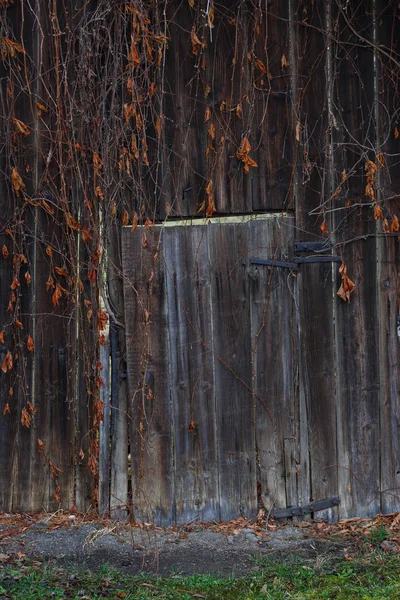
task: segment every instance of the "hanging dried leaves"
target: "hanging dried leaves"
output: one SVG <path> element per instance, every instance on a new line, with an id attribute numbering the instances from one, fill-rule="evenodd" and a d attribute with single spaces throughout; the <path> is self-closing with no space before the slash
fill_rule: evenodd
<path id="1" fill-rule="evenodd" d="M 139 218 L 137 212 L 135 211 L 133 215 L 133 220 L 131 230 L 133 233 L 136 230 L 138 223 Z"/>
<path id="2" fill-rule="evenodd" d="M 2 248 L 2 255 L 3 259 L 7 259 L 9 255 L 9 252 L 6 245 L 3 245 Z"/>
<path id="3" fill-rule="evenodd" d="M 17 196 L 19 196 L 20 191 L 25 189 L 25 185 L 20 175 L 15 167 L 12 170 L 11 175 L 11 179 L 13 187 L 14 190 Z"/>
<path id="4" fill-rule="evenodd" d="M 61 286 L 57 283 L 55 289 L 55 290 L 52 296 L 52 303 L 55 308 L 58 304 L 63 294 L 63 290 Z M 47 288 L 47 283 L 46 286 Z"/>
<path id="5" fill-rule="evenodd" d="M 30 135 L 30 131 L 26 124 L 22 122 L 22 121 L 15 118 L 13 118 L 13 122 L 17 133 L 23 136 L 27 136 Z"/>
<path id="6" fill-rule="evenodd" d="M 10 414 L 11 414 L 11 410 L 9 404 L 10 403 L 6 403 L 3 410 L 3 415 Z"/>
<path id="7" fill-rule="evenodd" d="M 342 300 L 346 302 L 350 302 L 350 294 L 354 291 L 355 287 L 355 283 L 347 276 L 347 267 L 345 263 L 342 263 L 340 269 L 339 267 L 339 272 L 342 277 L 342 282 L 337 294 Z"/>
<path id="8" fill-rule="evenodd" d="M 216 210 L 214 199 L 213 190 L 213 182 L 211 179 L 206 186 L 207 206 L 206 213 L 206 217 L 212 217 L 212 216 Z"/>
<path id="9" fill-rule="evenodd" d="M 241 142 L 239 149 L 236 154 L 237 158 L 243 161 L 244 169 L 245 173 L 249 173 L 250 167 L 258 167 L 257 163 L 250 157 L 251 146 L 247 137 L 244 137 Z"/>
<path id="10" fill-rule="evenodd" d="M 391 232 L 398 232 L 400 228 L 398 217 L 395 214 L 392 219 L 392 221 L 390 229 Z"/>
<path id="11" fill-rule="evenodd" d="M 38 442 L 39 452 L 44 453 L 45 449 L 45 445 L 43 441 L 39 437 L 37 441 Z"/>
<path id="12" fill-rule="evenodd" d="M 35 102 L 35 103 L 37 109 L 38 115 L 40 118 L 43 112 L 48 112 L 46 107 L 43 104 L 39 102 Z"/>
<path id="13" fill-rule="evenodd" d="M 103 331 L 106 327 L 108 320 L 108 316 L 105 312 L 100 309 L 97 314 L 98 320 L 98 329 L 99 331 Z"/>
<path id="14" fill-rule="evenodd" d="M 321 233 L 326 234 L 330 233 L 329 232 L 329 229 L 328 229 L 326 221 L 324 220 L 320 227 L 320 229 Z"/>
<path id="15" fill-rule="evenodd" d="M 383 213 L 382 209 L 379 204 L 375 203 L 374 206 L 374 219 L 377 220 L 383 218 Z"/>
<path id="16" fill-rule="evenodd" d="M 194 24 L 191 31 L 192 52 L 194 55 L 198 55 L 201 49 L 207 46 L 205 42 L 201 42 L 196 33 L 196 28 Z"/>
<path id="17" fill-rule="evenodd" d="M 29 284 L 30 286 L 30 284 L 32 280 L 31 276 L 28 270 L 25 274 L 25 280 L 28 286 Z"/>
<path id="18" fill-rule="evenodd" d="M 127 226 L 129 221 L 129 215 L 127 210 L 125 209 L 123 213 L 121 222 L 122 226 Z"/>
<path id="19" fill-rule="evenodd" d="M 0 331 L 0 344 L 4 344 L 5 343 L 4 340 L 4 331 Z"/>
<path id="20" fill-rule="evenodd" d="M 21 419 L 21 425 L 27 428 L 31 428 L 30 427 L 32 423 L 32 417 L 31 415 L 26 408 L 25 406 L 22 410 Z"/>
<path id="21" fill-rule="evenodd" d="M 367 181 L 365 191 L 365 195 L 370 198 L 373 203 L 376 199 L 375 196 L 375 192 L 376 176 L 378 168 L 374 162 L 369 159 L 365 164 L 366 177 Z"/>
<path id="22" fill-rule="evenodd" d="M 5 358 L 1 366 L 1 370 L 5 373 L 8 371 L 12 370 L 13 366 L 13 362 L 12 355 L 10 351 L 7 351 Z"/>
<path id="23" fill-rule="evenodd" d="M 32 351 L 34 350 L 35 344 L 34 346 L 34 341 L 31 335 L 29 335 L 27 340 L 26 347 L 27 345 L 27 350 L 31 352 Z"/>
<path id="24" fill-rule="evenodd" d="M 17 57 L 17 52 L 20 53 L 25 54 L 24 48 L 19 44 L 3 36 L 0 43 L 1 47 L 1 57 L 3 61 L 8 57 L 13 58 Z"/>

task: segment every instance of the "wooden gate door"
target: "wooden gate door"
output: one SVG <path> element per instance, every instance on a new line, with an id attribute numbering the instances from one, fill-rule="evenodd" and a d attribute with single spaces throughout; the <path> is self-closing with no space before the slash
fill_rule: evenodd
<path id="1" fill-rule="evenodd" d="M 293 318 L 295 306 L 295 277 L 290 268 L 261 263 L 271 261 L 277 265 L 292 256 L 293 218 L 281 215 L 263 215 L 255 217 L 235 217 L 175 222 L 123 232 L 123 259 L 129 395 L 131 470 L 135 518 L 166 524 L 185 522 L 195 518 L 206 521 L 230 519 L 241 515 L 255 516 L 260 499 L 266 507 L 296 505 L 299 473 L 298 410 L 295 400 L 296 363 L 295 359 L 296 335 Z"/>

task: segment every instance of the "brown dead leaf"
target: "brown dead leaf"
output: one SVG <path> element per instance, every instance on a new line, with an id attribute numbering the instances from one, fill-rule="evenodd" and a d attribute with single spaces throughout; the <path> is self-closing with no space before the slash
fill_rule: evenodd
<path id="1" fill-rule="evenodd" d="M 1 48 L 1 57 L 3 61 L 9 56 L 11 58 L 16 58 L 16 54 L 17 52 L 25 54 L 24 48 L 19 44 L 6 37 L 2 37 L 0 42 Z"/>
<path id="2" fill-rule="evenodd" d="M 45 449 L 45 445 L 43 441 L 39 438 L 38 437 L 38 442 L 39 452 L 43 453 Z"/>
<path id="3" fill-rule="evenodd" d="M 400 228 L 398 217 L 395 214 L 392 219 L 392 221 L 390 229 L 391 232 L 398 232 Z"/>
<path id="4" fill-rule="evenodd" d="M 12 370 L 13 366 L 13 362 L 12 355 L 10 351 L 7 351 L 5 358 L 1 366 L 1 370 L 5 373 L 8 371 Z"/>
<path id="5" fill-rule="evenodd" d="M 108 321 L 108 316 L 105 312 L 100 309 L 98 312 L 97 316 L 98 318 L 98 329 L 99 331 L 103 331 L 106 327 L 106 325 Z"/>
<path id="6" fill-rule="evenodd" d="M 350 294 L 354 291 L 355 287 L 355 283 L 347 276 L 347 267 L 345 263 L 342 263 L 341 267 L 339 268 L 339 272 L 342 277 L 342 282 L 338 291 L 337 290 L 337 294 L 342 300 L 346 302 L 350 302 Z"/>
<path id="7" fill-rule="evenodd" d="M 375 203 L 374 206 L 374 219 L 377 220 L 383 217 L 383 213 L 382 209 L 379 204 Z"/>
<path id="8" fill-rule="evenodd" d="M 20 175 L 15 167 L 12 170 L 11 175 L 11 179 L 14 190 L 17 196 L 19 196 L 20 191 L 25 189 L 25 185 Z"/>
<path id="9" fill-rule="evenodd" d="M 10 403 L 6 403 L 3 410 L 3 415 L 10 414 L 11 414 L 11 410 L 9 404 Z"/>
<path id="10" fill-rule="evenodd" d="M 25 427 L 30 428 L 32 421 L 32 417 L 31 415 L 25 407 L 22 409 L 21 420 L 21 424 Z"/>
<path id="11" fill-rule="evenodd" d="M 4 344 L 4 331 L 0 331 L 0 344 Z"/>
<path id="12" fill-rule="evenodd" d="M 26 124 L 20 120 L 15 118 L 13 118 L 13 122 L 16 129 L 17 133 L 21 135 L 26 136 L 30 135 L 30 131 Z"/>
<path id="13" fill-rule="evenodd" d="M 320 227 L 320 231 L 324 234 L 328 234 L 329 232 L 327 225 L 325 220 L 324 220 Z"/>
<path id="14" fill-rule="evenodd" d="M 55 290 L 52 296 L 52 303 L 55 308 L 58 305 L 59 301 L 63 294 L 63 292 L 61 287 L 57 282 L 55 289 Z"/>
<path id="15" fill-rule="evenodd" d="M 6 245 L 3 245 L 2 250 L 2 255 L 3 259 L 7 259 L 9 255 L 9 253 L 8 249 Z"/>
<path id="16" fill-rule="evenodd" d="M 139 218 L 137 212 L 135 211 L 133 215 L 133 220 L 131 230 L 133 233 L 136 230 L 138 223 Z"/>
<path id="17" fill-rule="evenodd" d="M 250 167 L 258 167 L 257 163 L 250 157 L 251 146 L 247 137 L 244 137 L 241 142 L 240 146 L 236 154 L 237 158 L 243 161 L 244 169 L 245 173 L 249 173 Z"/>
<path id="18" fill-rule="evenodd" d="M 36 107 L 38 112 L 38 116 L 41 117 L 42 113 L 43 112 L 47 112 L 47 109 L 43 104 L 39 102 L 35 102 Z"/>
<path id="19" fill-rule="evenodd" d="M 129 217 L 128 211 L 125 209 L 123 214 L 122 217 L 122 221 L 121 219 L 122 226 L 124 226 L 128 225 Z"/>
<path id="20" fill-rule="evenodd" d="M 26 281 L 27 285 L 31 285 L 30 284 L 32 280 L 31 276 L 29 272 L 30 271 L 27 271 L 24 276 Z"/>
<path id="21" fill-rule="evenodd" d="M 34 347 L 35 347 L 34 344 L 33 338 L 29 334 L 26 345 L 28 350 L 29 351 L 33 351 Z"/>

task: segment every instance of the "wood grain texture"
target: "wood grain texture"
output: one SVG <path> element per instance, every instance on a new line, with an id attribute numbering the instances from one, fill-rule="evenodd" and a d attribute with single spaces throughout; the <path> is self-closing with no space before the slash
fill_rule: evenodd
<path id="1" fill-rule="evenodd" d="M 254 516 L 257 508 L 256 483 L 255 438 L 254 408 L 251 390 L 251 336 L 249 290 L 249 285 L 245 263 L 249 250 L 249 228 L 240 224 L 211 224 L 209 228 L 209 254 L 212 271 L 211 290 L 213 305 L 212 316 L 213 338 L 212 336 L 215 362 L 215 387 L 217 418 L 217 432 L 219 463 L 221 520 L 227 520 L 241 514 L 245 516 Z"/>
<path id="2" fill-rule="evenodd" d="M 335 346 L 333 316 L 333 298 L 332 269 L 338 269 L 336 264 L 317 264 L 307 263 L 299 266 L 297 278 L 297 338 L 299 378 L 298 387 L 299 408 L 302 431 L 307 431 L 309 456 L 302 455 L 303 463 L 300 467 L 300 472 L 309 474 L 310 486 L 308 490 L 309 499 L 317 501 L 337 494 L 337 457 L 335 375 Z M 322 11 L 322 5 L 313 4 L 305 7 L 303 2 L 294 2 L 296 51 L 297 108 L 301 127 L 299 139 L 295 141 L 296 181 L 296 240 L 331 243 L 332 222 L 329 211 L 332 202 L 326 204 L 326 211 L 317 209 L 333 194 L 328 177 L 330 152 L 327 92 L 327 61 L 331 59 L 326 50 L 326 40 L 322 33 L 326 27 L 329 2 Z M 337 507 L 321 512 L 317 517 L 335 519 L 337 514 Z M 329 233 L 323 235 L 319 229 L 325 219 Z M 313 256 L 309 251 L 297 254 L 302 257 Z M 324 251 L 322 255 L 327 256 L 331 251 Z"/>
<path id="3" fill-rule="evenodd" d="M 377 296 L 376 291 L 377 261 L 374 218 L 372 206 L 357 206 L 370 200 L 364 196 L 366 181 L 364 177 L 366 156 L 375 160 L 374 144 L 376 137 L 374 125 L 374 83 L 373 54 L 370 48 L 347 51 L 342 45 L 335 56 L 334 69 L 337 75 L 335 92 L 336 108 L 334 116 L 337 120 L 338 130 L 334 138 L 335 179 L 339 182 L 341 168 L 351 175 L 344 184 L 335 208 L 341 207 L 341 215 L 336 211 L 337 242 L 342 244 L 343 259 L 348 268 L 348 275 L 356 285 L 349 304 L 335 296 L 336 365 L 337 385 L 338 447 L 338 495 L 341 499 L 339 511 L 340 516 L 361 516 L 374 514 L 380 511 L 380 488 L 379 425 L 379 341 Z M 370 38 L 372 34 L 372 3 L 365 6 L 365 11 L 353 15 L 352 24 Z M 336 16 L 341 24 L 350 17 L 342 13 Z M 349 39 L 354 39 L 352 30 L 347 28 Z M 354 139 L 364 147 L 363 151 L 353 143 Z M 341 281 L 338 275 L 335 283 L 338 290 Z"/>
<path id="4" fill-rule="evenodd" d="M 202 227 L 175 227 L 166 228 L 163 235 L 163 245 L 168 306 L 169 354 L 171 377 L 171 393 L 174 435 L 175 492 L 176 519 L 179 524 L 197 518 L 203 521 L 219 520 L 219 492 L 215 406 L 211 316 L 213 311 L 211 293 L 211 268 L 208 252 L 208 225 Z"/>
<path id="5" fill-rule="evenodd" d="M 129 388 L 128 408 L 131 420 L 130 433 L 132 464 L 132 485 L 134 518 L 168 525 L 175 520 L 173 502 L 174 484 L 169 354 L 167 322 L 167 306 L 165 288 L 164 261 L 160 246 L 160 229 L 152 228 L 149 232 L 137 230 L 133 233 L 128 229 L 124 229 L 122 235 L 122 257 L 124 273 L 125 318 L 127 341 L 127 364 Z"/>
<path id="6" fill-rule="evenodd" d="M 295 392 L 295 356 L 293 344 L 293 299 L 294 274 L 288 268 L 254 265 L 249 268 L 251 315 L 251 333 L 254 399 L 255 404 L 257 460 L 259 467 L 258 481 L 260 485 L 262 502 L 267 511 L 286 507 L 288 492 L 290 497 L 289 505 L 297 501 L 286 484 L 290 480 L 296 481 L 296 465 L 288 465 L 286 455 L 288 449 L 285 445 L 286 441 L 295 437 L 297 424 Z M 294 221 L 291 217 L 254 221 L 250 223 L 249 257 L 284 259 L 292 255 L 293 227 Z"/>
<path id="7" fill-rule="evenodd" d="M 292 124 L 293 93 L 290 75 L 291 67 L 290 44 L 289 3 L 277 0 L 266 3 L 260 11 L 255 11 L 253 29 L 255 49 L 252 63 L 254 116 L 252 129 L 254 146 L 254 155 L 259 168 L 252 169 L 252 204 L 254 210 L 285 210 L 293 203 L 293 137 L 291 133 L 296 124 Z"/>
<path id="8" fill-rule="evenodd" d="M 125 519 L 128 513 L 128 456 L 129 452 L 128 435 L 128 415 L 127 408 L 128 394 L 126 360 L 126 338 L 123 326 L 124 320 L 124 296 L 122 272 L 121 231 L 120 226 L 115 226 L 112 231 L 111 236 L 112 243 L 108 245 L 108 296 L 113 312 L 110 318 L 111 374 L 111 457 L 110 508 L 111 516 L 117 519 Z"/>
<path id="9" fill-rule="evenodd" d="M 399 295 L 400 291 L 399 268 L 399 241 L 395 233 L 383 235 L 382 225 L 379 220 L 377 224 L 378 242 L 378 266 L 377 289 L 379 313 L 379 360 L 380 382 L 381 498 L 381 512 L 388 513 L 399 510 L 400 500 L 400 378 L 399 372 L 400 348 L 399 340 L 400 312 Z M 394 123 L 398 102 L 398 87 L 393 78 L 393 72 L 396 68 L 390 57 L 378 56 L 378 88 L 380 96 L 385 99 L 385 107 L 378 105 L 378 143 L 383 154 L 384 164 L 379 176 L 381 192 L 378 197 L 385 215 L 392 226 L 394 215 L 399 216 L 399 195 L 400 186 L 399 163 L 400 140 L 395 138 Z M 394 52 L 398 52 L 400 36 L 399 8 L 397 4 L 382 1 L 377 3 L 377 34 L 379 43 L 392 46 Z"/>

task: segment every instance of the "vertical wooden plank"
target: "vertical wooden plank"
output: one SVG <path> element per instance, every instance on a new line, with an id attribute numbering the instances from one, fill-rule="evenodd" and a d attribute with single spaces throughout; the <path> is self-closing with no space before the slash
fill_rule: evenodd
<path id="1" fill-rule="evenodd" d="M 253 22 L 249 33 L 252 39 L 252 74 L 253 78 L 251 90 L 254 114 L 254 156 L 259 168 L 252 170 L 252 200 L 254 210 L 287 209 L 293 202 L 293 139 L 291 135 L 293 98 L 290 77 L 291 61 L 289 40 L 291 25 L 289 17 L 289 1 L 271 0 L 262 8 L 254 9 Z"/>
<path id="2" fill-rule="evenodd" d="M 122 277 L 121 238 L 121 228 L 117 225 L 109 230 L 110 242 L 108 249 L 109 266 L 108 271 L 108 297 L 114 314 L 110 316 L 110 337 L 112 370 L 111 377 L 111 403 L 113 408 L 111 417 L 112 429 L 111 458 L 110 510 L 112 518 L 121 519 L 126 518 L 128 511 L 128 456 L 129 452 L 128 439 L 127 386 L 126 365 L 125 332 L 123 328 L 124 318 L 124 297 Z"/>
<path id="3" fill-rule="evenodd" d="M 161 229 L 153 227 L 147 232 L 143 227 L 133 233 L 126 227 L 122 233 L 122 255 L 124 278 L 125 312 L 127 355 L 127 367 L 129 391 L 130 436 L 132 464 L 132 486 L 134 518 L 164 524 L 171 524 L 174 520 L 173 498 L 174 494 L 173 447 L 170 394 L 169 348 L 168 342 L 166 288 L 163 257 L 161 250 Z"/>
<path id="4" fill-rule="evenodd" d="M 212 318 L 214 358 L 215 362 L 215 384 L 219 470 L 221 520 L 227 520 L 241 515 L 253 516 L 257 509 L 256 480 L 254 409 L 251 388 L 251 336 L 248 276 L 246 270 L 246 264 L 249 248 L 249 227 L 245 224 L 209 224 L 209 257 L 211 268 L 211 293 L 213 300 Z"/>
<path id="5" fill-rule="evenodd" d="M 177 524 L 197 518 L 203 521 L 219 520 L 218 475 L 213 365 L 211 316 L 212 310 L 210 266 L 208 252 L 208 225 L 187 227 L 183 226 L 165 228 L 163 242 L 168 303 L 168 321 L 170 352 L 171 390 L 173 417 L 175 458 L 175 499 Z"/>
<path id="6" fill-rule="evenodd" d="M 340 192 L 335 201 L 335 221 L 337 236 L 348 271 L 348 275 L 356 285 L 349 304 L 336 296 L 335 302 L 336 356 L 338 434 L 338 490 L 341 501 L 338 514 L 345 517 L 375 515 L 380 509 L 379 403 L 379 344 L 377 298 L 376 292 L 377 260 L 373 206 L 360 206 L 370 201 L 365 196 L 365 164 L 367 156 L 375 162 L 374 91 L 374 59 L 372 46 L 348 48 L 348 43 L 358 41 L 357 32 L 362 31 L 366 38 L 372 40 L 372 16 L 373 2 L 365 2 L 362 12 L 351 6 L 347 12 L 340 8 L 333 16 L 340 30 L 340 43 L 335 45 L 333 70 L 335 107 L 334 116 L 337 128 L 334 132 L 335 188 L 340 186 Z M 346 170 L 346 181 L 342 182 L 341 171 Z M 336 283 L 338 289 L 340 284 L 338 277 Z"/>
<path id="7" fill-rule="evenodd" d="M 253 264 L 250 268 L 251 335 L 253 374 L 253 387 L 255 392 L 257 461 L 259 466 L 258 482 L 260 486 L 263 505 L 269 511 L 275 508 L 285 508 L 287 504 L 287 449 L 284 443 L 296 437 L 297 415 L 295 392 L 295 351 L 293 335 L 294 272 L 286 268 Z M 292 217 L 261 219 L 250 222 L 250 241 L 249 260 L 253 257 L 284 260 L 293 255 L 293 229 L 294 221 Z M 296 479 L 296 465 L 294 465 L 294 482 Z"/>
<path id="8" fill-rule="evenodd" d="M 377 223 L 378 243 L 378 271 L 377 288 L 379 312 L 379 331 L 380 411 L 381 491 L 381 512 L 388 513 L 398 511 L 400 506 L 400 438 L 399 434 L 400 414 L 400 376 L 398 367 L 400 359 L 400 283 L 399 272 L 400 256 L 399 241 L 396 233 L 384 233 L 380 218 Z M 399 69 L 393 60 L 399 51 L 400 29 L 400 10 L 398 3 L 381 1 L 376 4 L 377 14 L 375 20 L 377 43 L 385 45 L 388 55 L 376 51 L 377 70 L 378 116 L 378 134 L 377 147 L 382 154 L 384 163 L 380 170 L 378 200 L 383 212 L 383 217 L 388 219 L 390 230 L 395 224 L 395 216 L 399 218 L 400 175 L 398 167 L 400 147 L 400 141 L 396 136 L 395 128 L 400 126 L 397 116 L 399 97 L 398 81 Z"/>
<path id="9" fill-rule="evenodd" d="M 328 179 L 330 139 L 329 135 L 327 88 L 329 76 L 327 40 L 323 33 L 327 27 L 326 12 L 329 8 L 329 2 L 322 11 L 319 4 L 305 4 L 296 0 L 292 2 L 296 25 L 294 52 L 292 56 L 297 82 L 295 109 L 300 129 L 298 135 L 294 132 L 294 143 L 297 168 L 294 174 L 296 193 L 296 239 L 300 242 L 319 242 L 327 248 L 320 253 L 323 257 L 332 253 L 330 234 L 331 229 L 330 202 L 324 203 L 333 194 Z M 318 500 L 337 495 L 337 458 L 335 385 L 335 342 L 334 338 L 332 269 L 338 269 L 334 263 L 301 264 L 297 275 L 299 387 L 298 394 L 301 411 L 302 429 L 307 428 L 308 433 L 310 490 L 308 500 Z M 337 508 L 332 508 L 318 514 L 319 518 L 336 519 Z M 325 219 L 328 233 L 321 233 L 320 227 Z M 300 252 L 298 256 L 311 256 L 311 252 Z M 305 465 L 300 466 L 301 473 L 305 471 Z"/>
<path id="10" fill-rule="evenodd" d="M 99 359 L 102 366 L 101 376 L 104 384 L 100 391 L 100 400 L 103 406 L 103 420 L 99 426 L 99 492 L 98 497 L 99 513 L 102 517 L 109 515 L 110 509 L 110 474 L 111 464 L 110 466 L 111 454 L 110 448 L 111 440 L 111 410 L 110 377 L 110 353 L 109 326 L 105 332 L 105 341 L 104 345 L 100 346 Z"/>

